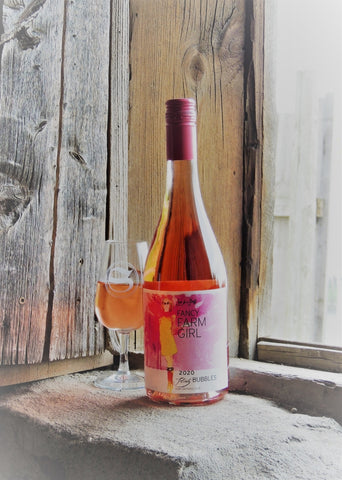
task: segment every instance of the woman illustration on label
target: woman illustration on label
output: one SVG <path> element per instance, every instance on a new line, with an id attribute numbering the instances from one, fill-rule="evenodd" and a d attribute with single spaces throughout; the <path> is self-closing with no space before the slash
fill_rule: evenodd
<path id="1" fill-rule="evenodd" d="M 177 353 L 177 346 L 173 334 L 174 329 L 174 325 L 176 317 L 174 314 L 171 314 L 173 305 L 172 297 L 168 296 L 163 298 L 161 302 L 162 307 L 164 311 L 165 315 L 161 316 L 159 320 L 159 331 L 161 350 L 161 355 L 164 356 L 167 363 L 167 374 L 168 384 L 167 391 L 171 394 L 173 387 L 173 373 L 174 369 L 173 364 L 173 355 Z"/>

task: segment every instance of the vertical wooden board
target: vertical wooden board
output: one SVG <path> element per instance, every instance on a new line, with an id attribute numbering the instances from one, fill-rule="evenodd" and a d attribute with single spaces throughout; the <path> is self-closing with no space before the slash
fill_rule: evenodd
<path id="1" fill-rule="evenodd" d="M 289 227 L 289 249 L 291 257 L 290 282 L 292 293 L 289 298 L 290 317 L 287 322 L 292 323 L 293 327 L 286 337 L 282 337 L 290 340 L 303 341 L 313 341 L 314 297 L 314 289 L 316 214 L 317 164 L 317 107 L 313 101 L 314 96 L 314 84 L 311 72 L 299 72 L 298 77 L 295 119 L 296 137 L 296 148 L 293 160 L 292 181 L 292 188 L 289 199 L 290 210 Z"/>
<path id="2" fill-rule="evenodd" d="M 258 292 L 258 305 L 257 332 L 260 337 L 264 325 L 268 325 L 271 316 L 272 282 L 273 253 L 274 235 L 275 190 L 278 190 L 278 184 L 275 188 L 275 170 L 274 159 L 276 155 L 276 136 L 277 128 L 276 113 L 275 90 L 275 74 L 274 63 L 276 58 L 275 53 L 276 26 L 274 20 L 274 12 L 277 7 L 274 2 L 265 2 L 264 7 L 264 27 L 263 44 L 264 66 L 261 70 L 263 75 L 263 90 L 265 94 L 262 91 L 263 109 L 263 137 L 262 178 L 261 221 L 260 260 L 260 272 L 259 282 L 260 288 Z M 286 174 L 288 162 L 285 162 L 284 174 L 286 179 Z"/>
<path id="3" fill-rule="evenodd" d="M 63 23 L 63 0 L 28 0 L 15 3 L 6 1 L 3 7 L 4 32 L 1 38 L 2 45 L 1 58 L 0 137 L 0 303 L 0 363 L 7 365 L 39 362 L 43 357 L 49 294 L 50 274 L 50 256 L 52 233 L 53 197 L 56 175 L 60 89 L 61 52 Z"/>
<path id="4" fill-rule="evenodd" d="M 107 199 L 107 238 L 112 238 L 118 240 L 126 239 L 128 234 L 128 161 L 128 121 L 129 99 L 129 0 L 123 0 L 119 2 L 112 2 L 111 50 L 110 100 L 109 108 L 110 136 L 109 165 L 108 172 L 110 186 Z M 116 333 L 108 330 L 108 334 L 111 344 L 112 350 L 119 351 L 118 338 Z M 134 332 L 130 338 L 134 337 Z"/>
<path id="5" fill-rule="evenodd" d="M 296 112 L 292 114 L 283 114 L 278 116 L 278 130 L 275 169 L 275 202 L 274 221 L 273 270 L 272 293 L 270 315 L 264 316 L 259 331 L 260 335 L 292 341 L 318 341 L 315 337 L 316 329 L 314 322 L 315 316 L 315 270 L 317 259 L 317 250 L 316 189 L 319 182 L 317 155 L 318 135 L 317 114 L 313 100 L 313 87 L 311 75 L 307 73 L 301 73 L 298 78 Z"/>
<path id="6" fill-rule="evenodd" d="M 240 336 L 239 355 L 248 358 L 253 358 L 256 353 L 256 346 L 260 305 L 263 301 L 260 297 L 266 278 L 262 269 L 265 265 L 262 259 L 261 244 L 265 247 L 270 247 L 265 237 L 265 231 L 262 227 L 262 219 L 261 210 L 263 203 L 263 162 L 263 102 L 264 80 L 264 1 L 255 2 L 250 0 L 246 2 L 245 49 L 246 53 L 245 62 L 245 115 L 244 138 L 243 218 L 242 233 L 242 259 L 240 325 Z"/>
<path id="7" fill-rule="evenodd" d="M 199 172 L 203 196 L 209 217 L 225 258 L 230 280 L 229 301 L 230 346 L 232 355 L 237 354 L 240 283 L 241 235 L 243 157 L 243 125 L 244 5 L 244 1 L 234 1 L 131 0 L 131 25 L 130 58 L 131 69 L 130 94 L 129 170 L 128 174 L 129 196 L 128 218 L 130 235 L 151 239 L 160 214 L 165 183 L 165 101 L 170 98 L 190 96 L 197 100 L 198 110 L 198 134 Z"/>
<path id="8" fill-rule="evenodd" d="M 275 338 L 287 338 L 287 331 L 294 331 L 295 327 L 292 322 L 290 307 L 288 299 L 293 296 L 292 289 L 293 282 L 291 261 L 292 255 L 289 249 L 290 242 L 289 225 L 289 220 L 291 213 L 291 199 L 294 188 L 294 183 L 296 176 L 296 136 L 297 128 L 294 114 L 283 114 L 277 116 L 277 125 L 278 125 L 274 158 L 278 158 L 275 171 L 275 200 L 273 225 L 273 252 L 272 273 L 273 279 L 270 315 L 262 317 L 259 328 L 259 336 L 265 335 Z"/>
<path id="9" fill-rule="evenodd" d="M 128 121 L 129 99 L 129 0 L 122 0 L 118 2 L 112 2 L 111 56 L 110 101 L 109 109 L 110 113 L 110 190 L 108 194 L 108 238 L 114 238 L 121 241 L 127 237 L 127 215 L 128 207 L 127 203 L 128 193 Z"/>
<path id="10" fill-rule="evenodd" d="M 314 325 L 315 331 L 313 337 L 316 342 L 322 342 L 324 339 L 323 331 L 334 331 L 332 340 L 334 339 L 339 327 L 329 328 L 325 313 L 327 309 L 326 289 L 328 249 L 329 249 L 328 239 L 329 225 L 329 212 L 335 212 L 330 206 L 330 192 L 332 183 L 333 159 L 332 153 L 333 139 L 333 94 L 329 94 L 319 101 L 318 133 L 319 145 L 317 183 L 317 205 L 322 204 L 322 212 L 317 208 L 316 215 L 317 219 L 316 224 L 316 235 L 315 256 L 316 260 L 315 271 L 315 320 Z"/>
<path id="11" fill-rule="evenodd" d="M 61 134 L 58 156 L 57 170 L 58 174 L 55 196 L 55 216 L 53 244 L 52 248 L 53 262 L 52 282 L 54 291 L 51 308 L 52 314 L 50 360 L 70 358 L 98 354 L 103 348 L 103 329 L 94 318 L 94 298 L 102 243 L 105 235 L 107 181 L 107 140 L 108 118 L 110 4 L 107 0 L 93 2 L 77 2 L 65 0 L 65 28 L 62 53 L 63 66 L 61 116 L 60 130 Z"/>

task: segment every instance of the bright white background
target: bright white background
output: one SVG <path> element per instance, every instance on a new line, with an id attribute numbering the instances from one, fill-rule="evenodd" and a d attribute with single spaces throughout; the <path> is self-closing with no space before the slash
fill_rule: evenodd
<path id="1" fill-rule="evenodd" d="M 274 13 L 273 38 L 273 58 L 275 85 L 274 90 L 277 115 L 294 114 L 296 110 L 296 95 L 298 72 L 311 72 L 314 83 L 314 101 L 318 101 L 329 93 L 333 93 L 333 130 L 329 210 L 326 282 L 326 300 L 331 293 L 332 281 L 338 290 L 334 309 L 325 302 L 325 328 L 322 343 L 338 345 L 342 346 L 342 232 L 342 133 L 342 0 L 268 0 L 272 5 Z M 279 329 L 275 333 L 270 331 L 264 332 L 270 336 L 280 336 Z M 293 337 L 287 339 L 296 340 L 296 332 Z M 305 340 L 312 341 L 312 337 Z"/>

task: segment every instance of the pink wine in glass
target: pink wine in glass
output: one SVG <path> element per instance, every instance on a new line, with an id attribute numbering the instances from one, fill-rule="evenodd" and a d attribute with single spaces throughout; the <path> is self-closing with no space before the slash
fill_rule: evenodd
<path id="1" fill-rule="evenodd" d="M 127 284 L 113 284 L 112 288 L 106 282 L 98 281 L 95 300 L 95 310 L 97 317 L 105 327 L 109 329 L 126 330 L 133 330 L 138 329 L 143 326 L 142 291 L 142 284 L 138 285 L 127 294 Z M 115 288 L 116 295 L 112 294 Z"/>
<path id="2" fill-rule="evenodd" d="M 194 99 L 173 99 L 166 102 L 167 160 L 167 177 L 163 208 L 145 266 L 143 292 L 145 328 L 145 383 L 147 394 L 154 401 L 175 404 L 195 404 L 212 403 L 224 397 L 228 387 L 227 305 L 227 278 L 223 258 L 206 214 L 200 191 L 197 166 L 196 117 L 196 105 Z"/>

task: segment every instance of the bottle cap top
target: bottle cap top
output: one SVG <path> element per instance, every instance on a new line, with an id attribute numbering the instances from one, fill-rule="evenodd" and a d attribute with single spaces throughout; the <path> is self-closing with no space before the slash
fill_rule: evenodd
<path id="1" fill-rule="evenodd" d="M 191 98 L 181 98 L 179 99 L 171 99 L 166 102 L 166 125 L 196 125 L 197 112 L 196 109 L 196 101 Z"/>

